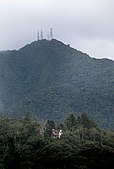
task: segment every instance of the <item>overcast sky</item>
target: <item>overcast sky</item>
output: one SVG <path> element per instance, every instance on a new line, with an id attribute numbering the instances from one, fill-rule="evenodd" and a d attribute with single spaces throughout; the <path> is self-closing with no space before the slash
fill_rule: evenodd
<path id="1" fill-rule="evenodd" d="M 44 33 L 44 37 L 47 38 L 48 31 L 52 26 L 54 33 L 54 38 L 62 41 L 66 44 L 70 44 L 71 46 L 88 54 L 93 57 L 100 58 L 109 58 L 114 60 L 114 0 L 0 0 L 0 50 L 14 49 L 18 49 L 26 44 L 36 40 L 37 35 L 37 31 L 42 29 Z"/>

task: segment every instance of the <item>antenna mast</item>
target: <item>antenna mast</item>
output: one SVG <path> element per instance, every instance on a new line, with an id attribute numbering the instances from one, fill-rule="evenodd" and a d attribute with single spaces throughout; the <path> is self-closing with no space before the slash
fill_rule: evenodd
<path id="1" fill-rule="evenodd" d="M 38 29 L 37 36 L 37 41 L 39 41 L 39 31 Z"/>
<path id="2" fill-rule="evenodd" d="M 49 33 L 47 33 L 47 40 L 50 40 Z"/>
<path id="3" fill-rule="evenodd" d="M 41 29 L 41 40 L 43 40 L 43 31 Z"/>
<path id="4" fill-rule="evenodd" d="M 53 38 L 53 30 L 54 29 L 50 28 L 50 35 L 51 41 Z"/>

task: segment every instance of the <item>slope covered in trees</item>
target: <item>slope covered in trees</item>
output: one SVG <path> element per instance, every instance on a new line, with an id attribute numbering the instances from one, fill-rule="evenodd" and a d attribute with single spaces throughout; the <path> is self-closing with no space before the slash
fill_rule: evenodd
<path id="1" fill-rule="evenodd" d="M 17 117 L 23 117 L 27 111 L 31 111 L 34 115 L 40 119 L 49 119 L 57 121 L 63 121 L 69 112 L 73 112 L 77 115 L 79 115 L 83 112 L 86 112 L 91 118 L 95 120 L 97 124 L 106 128 L 114 128 L 114 62 L 107 59 L 96 59 L 92 58 L 85 54 L 72 48 L 68 45 L 66 45 L 59 41 L 52 39 L 51 41 L 45 40 L 41 40 L 32 43 L 24 47 L 17 51 L 10 51 L 0 52 L 0 107 L 1 113 Z"/>
<path id="2" fill-rule="evenodd" d="M 70 169 L 114 169 L 114 132 L 108 131 L 97 127 L 97 126 L 94 122 L 90 120 L 86 114 L 82 114 L 82 115 L 76 118 L 73 114 L 69 114 L 64 123 L 60 124 L 54 123 L 54 121 L 47 120 L 46 122 L 42 123 L 37 121 L 32 117 L 30 113 L 28 113 L 25 118 L 21 120 L 4 118 L 5 117 L 0 117 L 0 169 L 46 169 Z M 64 132 L 60 138 L 53 138 L 51 134 L 53 127 L 60 129 Z"/>

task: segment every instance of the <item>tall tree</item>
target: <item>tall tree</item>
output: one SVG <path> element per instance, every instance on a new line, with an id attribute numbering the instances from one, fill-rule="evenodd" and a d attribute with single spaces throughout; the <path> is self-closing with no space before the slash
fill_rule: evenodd
<path id="1" fill-rule="evenodd" d="M 56 128 L 55 127 L 55 125 L 54 121 L 50 120 L 52 121 L 48 120 L 47 121 L 47 122 L 45 126 L 45 130 L 44 135 L 47 136 L 51 137 L 52 133 L 52 129 Z"/>
<path id="2" fill-rule="evenodd" d="M 79 119 L 79 123 L 83 125 L 83 127 L 87 128 L 96 127 L 98 126 L 91 120 L 89 118 L 86 113 L 82 113 L 80 118 Z"/>
<path id="3" fill-rule="evenodd" d="M 74 115 L 75 114 L 70 113 L 66 119 L 65 122 L 65 124 L 68 129 L 72 129 L 72 128 L 76 127 L 77 123 L 76 118 Z"/>

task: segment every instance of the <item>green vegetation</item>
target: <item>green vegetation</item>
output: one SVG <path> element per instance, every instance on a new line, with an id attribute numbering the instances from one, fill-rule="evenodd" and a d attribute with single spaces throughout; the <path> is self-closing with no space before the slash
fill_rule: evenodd
<path id="1" fill-rule="evenodd" d="M 24 117 L 26 112 L 33 112 L 34 116 L 41 120 L 45 118 L 45 120 L 50 119 L 50 120 L 59 121 L 63 122 L 67 116 L 69 112 L 75 112 L 75 115 L 79 115 L 83 112 L 87 113 L 89 117 L 93 119 L 100 127 L 114 129 L 114 61 L 106 59 L 95 59 L 88 56 L 88 55 L 74 49 L 69 46 L 62 43 L 54 39 L 50 41 L 46 40 L 40 40 L 32 43 L 24 47 L 17 51 L 10 51 L 0 52 L 0 113 L 8 115 L 11 117 Z"/>
<path id="2" fill-rule="evenodd" d="M 91 120 L 88 117 L 85 113 L 78 117 L 71 113 L 68 116 L 63 124 L 58 124 L 51 120 L 47 120 L 46 122 L 39 122 L 34 118 L 32 117 L 31 113 L 27 113 L 24 119 L 9 119 L 4 117 L 0 117 L 0 169 L 114 169 L 114 132 L 105 130 L 97 127 L 97 125 Z M 57 128 L 62 129 L 63 133 L 60 138 L 54 138 L 50 135 L 53 128 Z"/>

